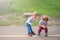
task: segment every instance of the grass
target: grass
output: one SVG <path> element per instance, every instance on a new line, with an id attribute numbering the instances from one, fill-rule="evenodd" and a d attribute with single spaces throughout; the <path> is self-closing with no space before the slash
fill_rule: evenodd
<path id="1" fill-rule="evenodd" d="M 15 14 L 17 15 L 12 15 L 5 18 L 7 20 L 1 19 L 0 22 L 0 26 L 4 26 L 15 25 L 24 25 L 25 27 L 26 20 L 29 18 L 25 18 L 21 15 L 23 14 Z M 34 22 L 33 21 L 33 26 L 34 26 L 38 25 L 38 21 Z"/>
<path id="2" fill-rule="evenodd" d="M 3 10 L 0 14 L 1 15 L 12 14 L 13 13 L 17 15 L 12 15 L 4 19 L 7 19 L 7 21 L 0 21 L 0 26 L 14 25 L 21 25 L 19 24 L 25 25 L 25 23 L 28 18 L 25 18 L 21 17 L 24 12 L 31 12 L 36 11 L 40 14 L 39 15 L 45 14 L 51 16 L 49 17 L 53 17 L 59 19 L 60 19 L 60 0 L 13 0 L 9 8 L 7 9 L 9 10 L 7 10 L 3 12 Z M 32 24 L 34 25 L 38 25 L 38 21 L 37 21 Z"/>
<path id="3" fill-rule="evenodd" d="M 20 15 L 22 14 L 17 13 L 19 14 L 14 15 L 16 14 L 12 15 L 11 15 L 7 17 L 6 18 L 4 17 L 0 19 L 0 26 L 4 26 L 15 25 L 19 25 L 20 23 L 21 18 Z M 5 18 L 6 20 L 3 19 Z"/>
<path id="4" fill-rule="evenodd" d="M 60 0 L 14 0 L 10 8 L 10 10 L 17 12 L 31 12 L 36 11 L 40 14 L 46 14 L 53 17 L 58 18 L 60 18 Z"/>
<path id="5" fill-rule="evenodd" d="M 0 26 L 7 26 L 12 25 L 8 22 L 4 21 L 0 21 Z"/>

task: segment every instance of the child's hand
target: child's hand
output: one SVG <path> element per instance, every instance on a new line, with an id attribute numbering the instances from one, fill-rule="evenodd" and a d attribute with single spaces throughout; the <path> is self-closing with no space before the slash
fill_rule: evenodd
<path id="1" fill-rule="evenodd" d="M 32 26 L 32 23 L 29 24 Z"/>
<path id="2" fill-rule="evenodd" d="M 46 28 L 46 26 L 43 26 L 43 28 Z"/>
<path id="3" fill-rule="evenodd" d="M 44 28 L 46 28 L 48 26 L 40 25 Z"/>
<path id="4" fill-rule="evenodd" d="M 33 24 L 29 22 L 30 26 L 31 25 Z"/>
<path id="5" fill-rule="evenodd" d="M 33 19 L 36 21 L 38 19 Z"/>
<path id="6" fill-rule="evenodd" d="M 37 21 L 38 17 L 38 16 L 33 20 Z"/>

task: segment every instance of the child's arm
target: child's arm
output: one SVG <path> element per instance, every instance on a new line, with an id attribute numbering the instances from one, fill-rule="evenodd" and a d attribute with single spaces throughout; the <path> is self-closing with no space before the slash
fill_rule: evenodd
<path id="1" fill-rule="evenodd" d="M 34 17 L 34 21 L 37 21 L 38 17 L 38 15 L 35 19 Z"/>
<path id="2" fill-rule="evenodd" d="M 37 19 L 34 19 L 35 22 Z"/>
<path id="3" fill-rule="evenodd" d="M 33 24 L 29 22 L 28 22 L 31 26 Z"/>
<path id="4" fill-rule="evenodd" d="M 40 26 L 44 28 L 48 27 L 40 24 L 39 26 Z"/>

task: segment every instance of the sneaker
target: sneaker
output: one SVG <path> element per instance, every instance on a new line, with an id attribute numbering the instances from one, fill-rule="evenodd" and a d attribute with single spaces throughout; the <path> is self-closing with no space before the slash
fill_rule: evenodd
<path id="1" fill-rule="evenodd" d="M 45 38 L 46 37 L 49 35 L 45 34 Z"/>
<path id="2" fill-rule="evenodd" d="M 37 35 L 33 32 L 30 34 L 35 35 Z"/>
<path id="3" fill-rule="evenodd" d="M 40 36 L 40 33 L 36 34 L 39 36 Z"/>
<path id="4" fill-rule="evenodd" d="M 28 36 L 32 36 L 32 34 L 28 34 Z"/>

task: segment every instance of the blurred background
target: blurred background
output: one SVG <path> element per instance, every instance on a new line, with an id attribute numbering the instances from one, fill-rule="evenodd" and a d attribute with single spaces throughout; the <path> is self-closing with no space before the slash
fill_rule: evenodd
<path id="1" fill-rule="evenodd" d="M 54 25 L 52 24 L 57 25 L 59 25 L 60 23 L 60 0 L 0 0 L 0 26 L 4 26 L 15 25 L 22 25 L 20 26 L 25 25 L 25 22 L 31 14 L 32 12 L 36 11 L 39 15 L 40 16 L 42 15 L 45 14 L 49 16 L 49 23 L 48 21 L 49 25 Z M 38 25 L 38 22 L 40 19 L 40 17 L 39 17 L 38 21 L 34 22 L 33 25 Z"/>

